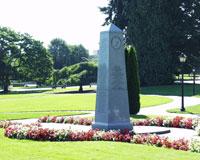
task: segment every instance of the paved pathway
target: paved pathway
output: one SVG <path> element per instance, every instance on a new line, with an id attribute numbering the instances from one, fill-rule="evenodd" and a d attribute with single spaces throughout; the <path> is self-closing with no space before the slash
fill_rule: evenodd
<path id="1" fill-rule="evenodd" d="M 183 114 L 171 113 L 167 112 L 168 109 L 176 108 L 180 108 L 181 104 L 181 97 L 177 96 L 163 96 L 166 97 L 173 99 L 173 102 L 157 106 L 153 107 L 142 108 L 138 114 L 147 115 L 152 115 L 169 116 L 181 116 L 194 118 L 199 117 L 200 119 L 200 115 L 187 114 Z M 187 109 L 188 106 L 191 106 L 200 104 L 200 98 L 192 97 L 184 97 L 184 101 L 186 109 Z"/>

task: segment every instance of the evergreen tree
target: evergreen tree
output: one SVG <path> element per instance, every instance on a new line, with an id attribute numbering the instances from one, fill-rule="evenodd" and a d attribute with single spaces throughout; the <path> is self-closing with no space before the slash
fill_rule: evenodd
<path id="1" fill-rule="evenodd" d="M 132 47 L 130 47 L 125 49 L 126 64 L 127 82 L 128 91 L 129 105 L 129 110 L 130 114 L 137 114 L 139 112 L 140 108 L 140 84 L 139 79 L 138 66 L 136 54 L 136 50 Z"/>
<path id="2" fill-rule="evenodd" d="M 106 19 L 106 23 L 114 23 L 126 31 L 126 43 L 133 45 L 136 47 L 140 71 L 141 85 L 153 85 L 170 84 L 173 80 L 173 74 L 180 64 L 178 62 L 178 55 L 183 51 L 188 57 L 187 65 L 191 66 L 198 64 L 200 44 L 199 24 L 200 11 L 199 13 L 200 5 L 200 0 L 190 0 L 192 1 L 184 0 L 173 0 L 175 1 L 167 0 L 111 0 L 108 6 L 101 9 L 102 12 L 108 15 Z M 197 61 L 194 65 L 195 60 Z"/>

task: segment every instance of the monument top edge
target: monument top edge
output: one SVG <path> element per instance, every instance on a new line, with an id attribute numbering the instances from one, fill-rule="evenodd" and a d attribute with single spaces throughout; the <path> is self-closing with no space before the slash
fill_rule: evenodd
<path id="1" fill-rule="evenodd" d="M 112 23 L 104 27 L 102 31 L 100 32 L 124 32 L 114 24 Z"/>

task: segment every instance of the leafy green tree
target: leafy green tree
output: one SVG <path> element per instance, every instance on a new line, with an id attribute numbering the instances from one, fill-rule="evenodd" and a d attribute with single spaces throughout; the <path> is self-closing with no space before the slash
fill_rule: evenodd
<path id="1" fill-rule="evenodd" d="M 71 53 L 71 64 L 70 62 L 71 66 L 73 64 L 79 63 L 83 61 L 84 61 L 84 60 L 89 58 L 89 55 L 88 50 L 87 50 L 81 45 L 72 45 L 74 46 L 69 46 Z"/>
<path id="2" fill-rule="evenodd" d="M 50 44 L 48 48 L 49 52 L 51 53 L 53 57 L 54 67 L 56 69 L 60 69 L 66 66 L 67 66 L 71 65 L 70 54 L 71 54 L 69 49 L 68 46 L 65 41 L 59 38 L 57 38 L 53 39 L 50 43 Z"/>
<path id="3" fill-rule="evenodd" d="M 2 87 L 5 93 L 9 92 L 8 91 L 8 87 L 10 84 L 10 79 L 14 76 L 16 72 L 16 68 L 19 64 L 20 51 L 18 43 L 20 42 L 20 35 L 13 31 L 9 29 L 4 27 L 0 27 L 0 80 L 3 87 Z"/>
<path id="4" fill-rule="evenodd" d="M 51 41 L 49 46 L 48 49 L 49 51 L 53 56 L 54 69 L 60 69 L 66 66 L 69 66 L 78 63 L 82 62 L 83 60 L 88 58 L 89 56 L 88 50 L 87 50 L 81 45 L 67 45 L 67 43 L 63 40 L 59 38 L 56 38 Z"/>
<path id="5" fill-rule="evenodd" d="M 50 76 L 52 69 L 52 64 L 51 57 L 50 55 L 42 45 L 42 43 L 33 39 L 32 38 L 32 37 L 27 34 L 23 34 L 17 33 L 14 31 L 5 27 L 0 27 L 0 80 L 3 86 L 4 92 L 8 92 L 8 87 L 10 83 L 10 79 L 30 80 L 38 82 L 39 84 L 45 81 Z"/>
<path id="6" fill-rule="evenodd" d="M 87 85 L 93 82 L 96 82 L 97 80 L 97 64 L 93 62 L 80 62 L 82 63 L 75 64 L 68 67 L 65 67 L 61 69 L 58 73 L 58 81 L 60 84 L 61 85 L 66 85 L 61 83 L 66 83 L 70 85 L 79 85 L 79 91 L 82 92 L 83 90 L 82 86 L 85 85 Z"/>
<path id="7" fill-rule="evenodd" d="M 22 55 L 20 59 L 20 65 L 18 69 L 19 73 L 23 76 L 25 80 L 29 80 L 37 82 L 38 85 L 40 85 L 46 81 L 51 75 L 53 71 L 53 67 L 52 57 L 45 47 L 44 49 L 42 42 L 35 40 L 29 35 L 28 34 L 24 34 L 22 39 L 23 43 L 19 46 L 22 48 L 23 48 L 22 53 Z M 24 56 L 23 57 L 23 52 L 26 55 Z"/>
<path id="8" fill-rule="evenodd" d="M 129 110 L 130 114 L 137 114 L 139 112 L 140 108 L 140 84 L 139 79 L 138 64 L 136 55 L 136 51 L 135 48 L 131 47 L 125 49 L 126 64 L 127 82 L 128 91 L 129 103 Z"/>
<path id="9" fill-rule="evenodd" d="M 181 2 L 181 9 L 183 13 L 183 34 L 185 34 L 185 36 L 182 42 L 181 49 L 182 47 L 182 52 L 184 52 L 188 57 L 187 61 L 188 67 L 197 67 L 199 68 L 200 50 L 200 30 L 199 32 L 200 24 L 200 0 L 194 0 L 186 1 L 188 0 L 184 0 L 182 1 Z"/>

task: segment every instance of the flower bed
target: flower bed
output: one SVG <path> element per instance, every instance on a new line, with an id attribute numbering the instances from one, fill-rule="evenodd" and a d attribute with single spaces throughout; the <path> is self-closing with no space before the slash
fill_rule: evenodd
<path id="1" fill-rule="evenodd" d="M 6 128 L 11 125 L 20 124 L 22 123 L 13 122 L 9 121 L 0 121 L 0 128 Z"/>
<path id="2" fill-rule="evenodd" d="M 193 137 L 190 144 L 190 149 L 192 152 L 196 152 L 200 153 L 200 137 Z"/>
<path id="3" fill-rule="evenodd" d="M 70 130 L 66 130 L 62 129 L 63 130 L 46 129 L 42 128 L 39 124 L 34 124 L 30 125 L 12 125 L 6 128 L 4 133 L 7 137 L 11 138 L 22 139 L 28 139 L 44 141 L 46 140 L 53 141 L 89 141 L 96 140 L 113 141 L 130 142 L 132 137 L 132 134 L 125 130 L 126 131 L 117 131 L 113 130 L 109 131 L 89 130 L 88 132 L 79 132 Z"/>
<path id="4" fill-rule="evenodd" d="M 111 141 L 126 142 L 138 144 L 146 144 L 155 146 L 160 147 L 172 148 L 178 150 L 182 150 L 186 151 L 189 150 L 189 142 L 186 140 L 182 139 L 174 141 L 172 141 L 167 138 L 162 137 L 155 135 L 134 135 L 130 132 L 126 131 L 119 131 L 113 130 L 109 131 L 91 130 L 90 130 L 86 132 L 80 132 L 68 130 L 61 130 L 45 129 L 41 128 L 39 124 L 33 124 L 31 125 L 12 125 L 6 128 L 5 131 L 5 136 L 9 137 L 10 138 L 23 139 L 27 139 L 43 141 L 102 141 L 100 140 L 107 141 Z"/>
<path id="5" fill-rule="evenodd" d="M 92 119 L 87 118 L 71 117 L 58 117 L 52 116 L 54 117 L 49 116 L 46 116 L 39 118 L 38 122 L 45 123 L 68 123 L 72 124 L 87 125 L 91 125 L 92 123 Z"/>
<path id="6" fill-rule="evenodd" d="M 169 119 L 165 119 L 161 117 L 159 117 L 151 119 L 139 120 L 133 121 L 133 125 L 138 126 L 154 126 L 171 127 L 182 128 L 191 129 L 195 129 L 200 123 L 198 119 L 186 118 L 180 117 L 179 116 Z M 44 123 L 66 123 L 84 125 L 91 125 L 92 123 L 92 119 L 86 118 L 68 117 L 54 117 L 44 116 L 46 117 L 42 117 L 37 121 Z"/>
<path id="7" fill-rule="evenodd" d="M 188 141 L 184 139 L 174 140 L 172 141 L 165 137 L 161 137 L 157 135 L 136 135 L 134 136 L 133 137 L 132 142 L 138 144 L 146 144 L 153 145 L 158 147 L 162 147 L 171 148 L 178 150 L 182 150 L 186 151 L 189 150 L 189 143 Z"/>
<path id="8" fill-rule="evenodd" d="M 191 129 L 195 129 L 199 124 L 199 120 L 197 119 L 187 118 L 176 116 L 176 117 L 169 119 L 170 118 L 166 119 L 162 118 L 163 117 L 159 117 L 152 119 L 148 119 L 135 121 L 134 120 L 133 125 L 146 126 L 154 126 L 171 127 L 180 128 Z"/>
<path id="9" fill-rule="evenodd" d="M 197 126 L 195 130 L 196 130 L 198 136 L 200 136 L 200 124 L 198 127 Z"/>

